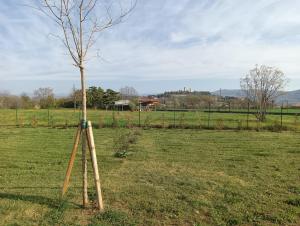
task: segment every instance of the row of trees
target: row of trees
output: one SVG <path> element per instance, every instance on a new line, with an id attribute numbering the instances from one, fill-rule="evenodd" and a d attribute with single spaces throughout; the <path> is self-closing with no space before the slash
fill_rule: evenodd
<path id="1" fill-rule="evenodd" d="M 25 109 L 38 108 L 43 108 L 54 107 L 55 105 L 55 100 L 54 96 L 53 89 L 49 88 L 40 88 L 34 91 L 34 94 L 31 98 L 28 94 L 24 93 L 23 92 L 20 96 L 14 95 L 12 95 L 7 92 L 0 93 L 0 108 L 21 108 Z"/>
<path id="2" fill-rule="evenodd" d="M 82 94 L 81 90 L 73 89 L 71 93 L 68 97 L 63 97 L 59 98 L 55 96 L 52 88 L 47 87 L 45 88 L 40 88 L 34 91 L 34 93 L 32 97 L 25 93 L 21 94 L 20 96 L 12 95 L 7 92 L 0 93 L 0 108 L 21 108 L 25 109 L 40 108 L 44 109 L 51 108 L 77 108 L 81 107 L 82 103 Z M 114 104 L 114 102 L 120 99 L 120 93 L 110 89 L 105 90 L 100 87 L 91 86 L 86 90 L 87 96 L 87 107 L 92 108 L 102 108 L 100 109 L 108 108 Z"/>

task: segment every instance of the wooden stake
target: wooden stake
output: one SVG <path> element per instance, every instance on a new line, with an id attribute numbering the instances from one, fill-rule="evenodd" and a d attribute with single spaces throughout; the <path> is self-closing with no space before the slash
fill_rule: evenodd
<path id="1" fill-rule="evenodd" d="M 83 206 L 84 208 L 87 207 L 88 203 L 88 186 L 87 175 L 88 177 L 87 164 L 86 152 L 87 142 L 86 129 L 82 129 L 82 165 L 83 181 L 83 185 L 82 183 L 83 189 Z"/>
<path id="2" fill-rule="evenodd" d="M 78 147 L 78 146 L 80 139 L 81 129 L 81 125 L 79 125 L 77 129 L 76 135 L 75 137 L 75 141 L 73 147 L 73 148 L 69 162 L 68 167 L 67 169 L 65 178 L 62 191 L 62 196 L 64 195 L 68 188 L 69 184 L 70 177 L 74 162 Z"/>
<path id="3" fill-rule="evenodd" d="M 89 147 L 92 163 L 93 167 L 94 177 L 95 184 L 97 197 L 98 207 L 100 211 L 103 211 L 104 209 L 102 197 L 100 181 L 98 166 L 95 146 L 93 133 L 92 129 L 92 125 L 90 121 L 88 121 L 88 127 L 86 133 L 88 140 Z"/>

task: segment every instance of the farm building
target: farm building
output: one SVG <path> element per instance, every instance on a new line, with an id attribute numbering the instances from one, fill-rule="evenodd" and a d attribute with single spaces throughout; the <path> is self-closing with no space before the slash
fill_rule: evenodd
<path id="1" fill-rule="evenodd" d="M 159 99 L 155 97 L 140 97 L 139 100 L 140 106 L 141 104 L 141 109 L 144 110 L 152 110 L 156 108 L 160 103 Z"/>
<path id="2" fill-rule="evenodd" d="M 118 100 L 120 101 L 115 101 L 114 105 L 117 110 L 122 110 L 120 111 L 126 110 L 126 111 L 131 109 L 130 106 L 130 100 Z"/>

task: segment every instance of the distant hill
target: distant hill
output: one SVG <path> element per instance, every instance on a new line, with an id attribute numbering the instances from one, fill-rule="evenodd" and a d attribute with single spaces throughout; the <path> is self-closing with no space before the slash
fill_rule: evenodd
<path id="1" fill-rule="evenodd" d="M 300 90 L 297 90 L 293 91 L 285 92 L 285 94 L 277 98 L 276 102 L 280 103 L 285 102 L 289 101 L 288 102 L 289 104 L 293 104 L 300 103 Z"/>
<path id="2" fill-rule="evenodd" d="M 293 104 L 300 103 L 300 90 L 296 90 L 294 91 L 290 91 L 284 92 L 284 94 L 276 99 L 276 103 L 279 103 L 277 104 L 284 102 L 284 103 L 288 102 L 288 104 Z M 221 90 L 221 94 L 222 96 L 237 97 L 244 97 L 245 95 L 242 90 L 238 89 L 223 89 L 225 90 Z M 220 95 L 220 91 L 219 91 L 215 91 L 211 93 L 215 95 Z"/>
<path id="3" fill-rule="evenodd" d="M 221 90 L 221 94 L 224 98 L 225 96 L 232 97 L 243 97 L 245 96 L 242 90 L 238 89 L 223 89 Z M 220 90 L 212 92 L 212 94 L 216 95 L 220 95 Z"/>

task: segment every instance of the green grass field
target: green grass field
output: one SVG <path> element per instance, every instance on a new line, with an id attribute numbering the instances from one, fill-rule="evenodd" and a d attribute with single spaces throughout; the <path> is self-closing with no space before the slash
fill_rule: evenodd
<path id="1" fill-rule="evenodd" d="M 92 206 L 86 210 L 81 209 L 81 174 L 80 151 L 77 156 L 69 190 L 64 200 L 59 198 L 60 192 L 72 145 L 75 129 L 43 128 L 22 128 L 2 127 L 0 131 L 0 225 L 137 225 L 283 225 L 300 225 L 300 134 L 295 132 L 276 133 L 272 132 L 236 131 L 148 129 L 142 131 L 136 143 L 131 145 L 129 155 L 125 160 L 113 157 L 113 140 L 117 129 L 108 128 L 94 129 L 106 213 L 100 214 L 93 209 L 95 193 L 92 177 L 91 165 L 89 163 L 89 194 Z"/>
<path id="2" fill-rule="evenodd" d="M 118 111 L 89 110 L 88 117 L 95 125 L 102 127 L 110 127 L 114 124 L 120 127 L 135 126 L 166 127 L 193 128 L 197 128 L 236 129 L 272 130 L 281 127 L 281 115 L 267 115 L 267 121 L 262 123 L 258 122 L 255 116 L 251 114 L 247 118 L 247 114 L 229 113 L 210 113 L 202 111 L 187 112 L 158 111 L 144 112 L 138 113 L 140 112 Z M 79 123 L 80 115 L 80 110 L 65 109 L 35 110 L 26 110 L 0 109 L 0 126 L 13 126 L 17 125 L 26 127 L 52 126 L 50 127 L 73 126 Z M 300 111 L 298 115 L 284 115 L 282 119 L 283 130 L 300 130 Z M 297 113 L 295 109 L 284 110 L 290 112 Z"/>

